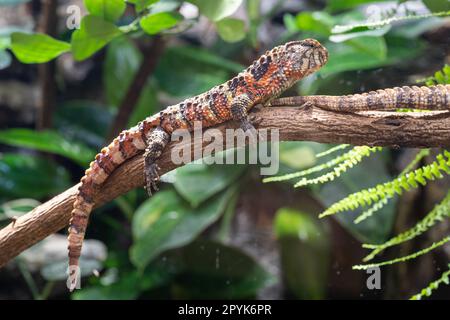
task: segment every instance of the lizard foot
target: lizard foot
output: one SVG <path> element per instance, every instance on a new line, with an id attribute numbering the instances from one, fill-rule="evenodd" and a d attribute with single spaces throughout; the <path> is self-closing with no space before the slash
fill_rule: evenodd
<path id="1" fill-rule="evenodd" d="M 157 183 L 159 180 L 159 175 L 158 171 L 160 170 L 159 166 L 155 163 L 149 163 L 151 164 L 146 164 L 144 171 L 145 183 L 145 188 L 147 192 L 150 197 L 152 196 L 152 190 L 157 191 L 159 190 Z"/>

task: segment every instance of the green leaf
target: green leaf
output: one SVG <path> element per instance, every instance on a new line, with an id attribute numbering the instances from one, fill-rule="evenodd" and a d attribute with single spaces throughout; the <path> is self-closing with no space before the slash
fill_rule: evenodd
<path id="1" fill-rule="evenodd" d="M 280 162 L 292 168 L 297 169 L 303 169 L 307 167 L 313 166 L 316 162 L 315 154 L 312 147 L 306 143 L 302 142 L 285 142 L 280 145 Z"/>
<path id="2" fill-rule="evenodd" d="M 111 22 L 115 22 L 117 19 L 121 17 L 124 12 L 126 8 L 126 4 L 124 0 L 84 0 L 85 5 L 90 14 L 97 16 Z"/>
<path id="3" fill-rule="evenodd" d="M 210 89 L 214 86 L 224 82 L 228 80 L 230 76 L 229 71 L 236 69 L 240 71 L 243 69 L 237 64 L 201 49 L 190 47 L 174 47 L 166 50 L 160 60 L 155 72 L 156 78 L 161 89 L 174 96 L 181 97 L 185 97 L 197 95 Z"/>
<path id="4" fill-rule="evenodd" d="M 326 13 L 318 11 L 319 12 L 303 12 L 298 14 L 295 19 L 296 21 L 296 26 L 299 31 L 310 31 L 314 32 L 318 34 L 327 36 L 331 33 L 331 29 L 334 23 L 333 17 Z"/>
<path id="5" fill-rule="evenodd" d="M 329 37 L 330 41 L 337 42 L 341 42 L 349 40 L 354 38 L 367 37 L 380 37 L 386 34 L 391 29 L 391 25 L 387 25 L 380 28 L 364 30 L 362 31 L 337 34 L 332 35 Z"/>
<path id="6" fill-rule="evenodd" d="M 23 63 L 45 63 L 57 57 L 61 54 L 70 50 L 70 44 L 62 41 L 57 40 L 45 34 L 35 33 L 37 34 L 30 34 L 18 32 L 14 32 L 11 36 L 11 49 L 17 58 L 19 60 Z"/>
<path id="7" fill-rule="evenodd" d="M 245 24 L 243 20 L 231 18 L 224 18 L 226 19 L 219 20 L 216 24 L 217 31 L 219 35 L 224 41 L 232 43 L 240 41 L 245 38 L 246 33 L 245 32 Z"/>
<path id="8" fill-rule="evenodd" d="M 148 34 L 152 35 L 157 34 L 162 31 L 173 27 L 179 23 L 183 18 L 181 14 L 174 12 L 158 12 L 160 13 L 150 14 L 144 17 L 140 21 L 140 25 L 144 31 Z"/>
<path id="9" fill-rule="evenodd" d="M 157 255 L 166 250 L 176 248 L 187 244 L 197 237 L 206 228 L 219 218 L 230 196 L 230 192 L 219 195 L 196 209 L 191 208 L 173 191 L 164 191 L 158 193 L 139 207 L 133 219 L 132 227 L 134 239 L 134 243 L 130 250 L 130 258 L 133 264 L 140 269 L 144 269 Z"/>
<path id="10" fill-rule="evenodd" d="M 191 163 L 177 169 L 176 172 L 176 179 L 174 185 L 178 193 L 194 207 L 196 207 L 207 199 L 224 189 L 234 181 L 242 174 L 246 167 L 243 165 L 221 165 L 217 164 L 213 165 L 209 165 L 196 163 Z"/>
<path id="11" fill-rule="evenodd" d="M 111 285 L 107 286 L 96 286 L 87 288 L 83 288 L 83 290 L 78 290 L 72 294 L 72 299 L 77 300 L 130 300 L 135 299 L 139 296 L 140 288 L 141 277 L 138 272 L 132 271 L 121 276 L 119 280 Z"/>
<path id="12" fill-rule="evenodd" d="M 287 236 L 296 237 L 303 241 L 316 241 L 322 237 L 321 228 L 318 221 L 313 220 L 308 214 L 289 208 L 282 208 L 276 211 L 276 216 L 274 222 L 275 233 L 278 238 Z"/>
<path id="13" fill-rule="evenodd" d="M 327 3 L 327 9 L 333 12 L 343 10 L 350 9 L 366 3 L 373 3 L 373 0 L 329 0 Z M 389 1 L 387 0 L 382 0 L 379 2 L 385 1 Z"/>
<path id="14" fill-rule="evenodd" d="M 0 48 L 0 70 L 7 68 L 11 63 L 12 61 L 11 55 L 5 50 L 1 50 Z"/>
<path id="15" fill-rule="evenodd" d="M 79 61 L 87 58 L 102 48 L 121 33 L 120 29 L 113 24 L 98 17 L 89 14 L 82 19 L 80 29 L 76 30 L 72 35 L 72 50 L 75 60 Z"/>
<path id="16" fill-rule="evenodd" d="M 160 0 L 128 0 L 128 2 L 134 4 L 137 12 L 140 12 L 147 8 L 153 4 L 159 1 Z"/>
<path id="17" fill-rule="evenodd" d="M 121 104 L 135 76 L 141 65 L 143 58 L 141 52 L 137 49 L 129 38 L 125 37 L 119 37 L 112 41 L 107 50 L 103 71 L 103 82 L 106 88 L 106 94 L 108 102 L 111 107 L 116 108 Z M 158 104 L 156 92 L 153 83 L 148 79 L 143 89 L 129 121 L 129 126 L 133 126 L 146 117 L 154 113 Z"/>
<path id="18" fill-rule="evenodd" d="M 30 197 L 28 198 L 40 199 L 51 196 L 60 192 L 69 187 L 70 183 L 69 173 L 63 167 L 48 159 L 43 157 L 24 154 L 7 153 L 5 154 L 0 154 L 0 194 L 11 198 Z"/>
<path id="19" fill-rule="evenodd" d="M 135 46 L 130 39 L 122 35 L 121 37 L 114 39 L 107 48 L 106 56 L 103 68 L 103 83 L 105 84 L 106 96 L 108 104 L 117 108 L 122 101 L 135 75 L 141 64 L 143 58 L 141 52 Z"/>
<path id="20" fill-rule="evenodd" d="M 282 208 L 277 211 L 274 223 L 275 231 L 280 245 L 281 253 L 281 264 L 283 275 L 289 289 L 300 299 L 324 299 L 327 285 L 327 276 L 329 268 L 330 256 L 329 243 L 328 236 L 320 222 L 311 215 L 289 208 Z"/>
<path id="21" fill-rule="evenodd" d="M 213 21 L 218 21 L 233 14 L 239 7 L 243 1 L 241 0 L 217 0 L 213 1 L 209 0 L 188 0 L 190 2 L 198 7 L 201 13 Z"/>
<path id="22" fill-rule="evenodd" d="M 448 11 L 450 10 L 450 1 L 446 0 L 423 0 L 423 2 L 431 12 Z"/>
<path id="23" fill-rule="evenodd" d="M 113 113 L 103 105 L 98 104 L 96 101 L 82 100 L 69 100 L 58 106 L 55 115 L 55 127 L 60 134 L 66 139 L 72 142 L 79 142 L 88 146 L 98 151 L 105 144 L 104 140 L 113 119 Z"/>
<path id="24" fill-rule="evenodd" d="M 345 71 L 367 69 L 383 66 L 406 61 L 413 58 L 419 54 L 423 47 L 420 41 L 413 41 L 410 39 L 389 37 L 385 39 L 382 37 L 364 37 L 360 38 L 355 38 L 339 44 L 334 43 L 330 43 L 326 45 L 329 52 L 329 62 L 320 70 L 320 74 L 325 76 L 336 73 Z"/>
<path id="25" fill-rule="evenodd" d="M 317 193 L 319 199 L 323 202 L 326 207 L 343 198 L 349 194 L 374 186 L 380 183 L 392 180 L 385 165 L 384 157 L 388 155 L 383 150 L 383 152 L 372 155 L 347 172 L 338 179 L 323 185 Z M 381 243 L 387 240 L 391 233 L 396 213 L 395 209 L 397 200 L 394 198 L 373 216 L 357 224 L 354 223 L 354 219 L 361 214 L 362 210 L 360 209 L 340 214 L 335 216 L 339 223 L 359 240 L 365 243 Z M 378 173 L 376 175 L 372 174 L 374 172 Z"/>
<path id="26" fill-rule="evenodd" d="M 39 132 L 29 129 L 10 129 L 6 130 L 0 131 L 0 143 L 43 151 L 58 154 L 71 159 L 81 165 L 84 166 L 90 162 L 95 155 L 94 151 L 81 144 L 72 142 L 65 139 L 55 131 L 39 131 Z"/>
<path id="27" fill-rule="evenodd" d="M 274 282 L 274 277 L 258 264 L 256 260 L 239 249 L 215 242 L 203 240 L 197 240 L 188 246 L 180 249 L 175 252 L 172 259 L 169 252 L 168 260 L 178 265 L 182 271 L 175 284 L 175 299 L 237 299 L 254 298 L 260 290 Z"/>

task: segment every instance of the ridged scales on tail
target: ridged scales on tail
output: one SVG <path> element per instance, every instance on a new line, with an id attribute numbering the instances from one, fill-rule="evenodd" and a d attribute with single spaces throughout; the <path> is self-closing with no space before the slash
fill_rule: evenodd
<path id="1" fill-rule="evenodd" d="M 170 106 L 159 113 L 142 121 L 135 127 L 124 131 L 97 155 L 82 179 L 74 205 L 70 222 L 68 239 L 69 243 L 69 290 L 76 289 L 79 278 L 79 259 L 89 216 L 94 204 L 93 198 L 95 193 L 113 171 L 121 164 L 145 149 L 145 172 L 146 188 L 150 195 L 152 189 L 157 190 L 156 183 L 159 179 L 156 161 L 162 153 L 170 138 L 171 133 L 178 129 L 185 129 L 192 130 L 195 122 L 201 122 L 202 127 L 210 127 L 231 120 L 241 121 L 241 127 L 245 130 L 255 129 L 247 112 L 256 105 L 263 104 L 276 97 L 299 80 L 317 70 L 327 62 L 328 54 L 325 48 L 317 41 L 313 39 L 307 39 L 302 41 L 293 41 L 277 47 L 265 53 L 249 67 L 227 82 L 213 88 L 207 92 L 200 95 L 186 100 L 176 105 Z"/>
<path id="2" fill-rule="evenodd" d="M 374 110 L 392 110 L 404 108 L 419 109 L 446 110 L 450 110 L 450 85 L 436 85 L 434 86 L 407 86 L 376 90 L 367 93 L 339 96 L 328 96 L 324 95 L 289 97 L 278 99 L 269 105 L 273 106 L 288 105 L 302 105 L 309 104 L 321 108 L 334 111 L 345 112 L 365 111 Z"/>

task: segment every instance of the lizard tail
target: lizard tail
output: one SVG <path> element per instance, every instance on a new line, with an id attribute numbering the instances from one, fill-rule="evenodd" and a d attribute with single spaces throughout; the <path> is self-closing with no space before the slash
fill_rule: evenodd
<path id="1" fill-rule="evenodd" d="M 288 98 L 282 98 L 271 102 L 270 106 L 281 105 L 297 105 L 310 104 L 325 109 L 335 111 L 348 112 L 374 110 L 394 110 L 398 108 L 430 109 L 437 110 L 445 110 L 450 109 L 450 85 L 438 85 L 434 86 L 424 86 L 420 87 L 414 86 L 410 87 L 406 86 L 387 89 L 382 89 L 366 93 L 340 96 L 328 96 L 324 95 L 310 96 L 303 96 Z"/>
<path id="2" fill-rule="evenodd" d="M 91 162 L 83 177 L 74 203 L 68 230 L 69 272 L 68 286 L 71 292 L 79 286 L 80 273 L 79 264 L 79 259 L 87 225 L 90 214 L 94 205 L 93 197 L 96 190 L 121 163 L 137 154 L 140 150 L 144 150 L 146 146 L 146 137 L 149 131 L 155 127 L 155 119 L 151 118 L 141 122 L 139 126 L 127 131 L 123 131 L 113 142 L 103 149 L 96 155 L 95 160 Z"/>

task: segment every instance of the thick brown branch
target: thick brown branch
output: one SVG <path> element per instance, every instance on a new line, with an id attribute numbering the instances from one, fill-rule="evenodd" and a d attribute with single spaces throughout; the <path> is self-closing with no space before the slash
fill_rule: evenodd
<path id="1" fill-rule="evenodd" d="M 281 141 L 313 141 L 325 143 L 346 143 L 356 145 L 370 145 L 404 147 L 450 147 L 450 112 L 402 113 L 373 112 L 356 114 L 346 113 L 337 113 L 316 108 L 275 107 L 258 110 L 258 115 L 262 120 L 259 129 L 279 129 Z M 7 226 L 0 231 L 0 267 L 27 248 L 43 239 L 49 235 L 65 227 L 68 223 L 77 186 L 75 186 L 46 202 Z M 97 207 L 125 193 L 134 188 L 143 186 L 143 158 L 139 156 L 131 159 L 118 168 L 107 181 L 95 198 Z M 175 144 L 171 143 L 158 163 L 163 174 L 178 167 L 170 160 L 171 149 Z M 234 122 L 226 125 L 222 125 L 217 128 L 224 131 L 226 127 L 236 127 Z"/>

